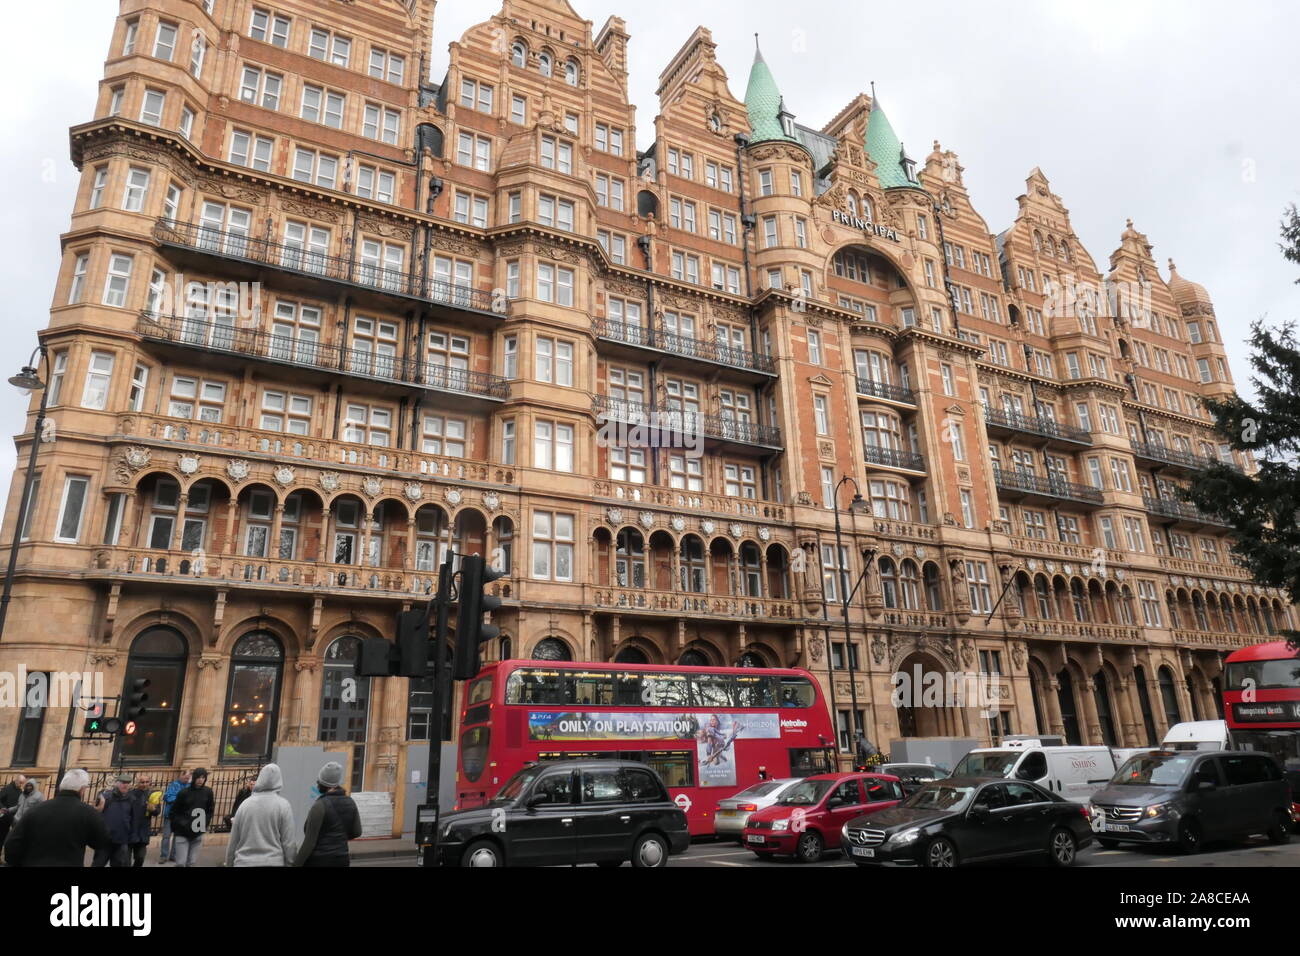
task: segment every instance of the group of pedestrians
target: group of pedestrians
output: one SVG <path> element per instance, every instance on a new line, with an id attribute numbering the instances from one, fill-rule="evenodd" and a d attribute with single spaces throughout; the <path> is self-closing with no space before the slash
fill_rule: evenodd
<path id="1" fill-rule="evenodd" d="M 20 776 L 0 790 L 0 843 L 8 866 L 83 866 L 87 848 L 93 851 L 92 866 L 142 867 L 146 860 L 153 822 L 161 815 L 160 864 L 195 865 L 204 837 L 214 821 L 215 799 L 205 768 L 184 771 L 163 790 L 155 789 L 148 774 L 117 776 L 114 786 L 99 793 L 93 806 L 82 800 L 91 780 L 86 770 L 71 770 L 61 779 L 56 797 L 46 802 L 34 782 Z M 225 859 L 226 866 L 349 866 L 348 841 L 361 835 L 360 815 L 354 802 L 342 788 L 343 767 L 335 761 L 321 768 L 316 786 L 320 795 L 308 813 L 300 843 L 290 803 L 281 794 L 284 778 L 277 764 L 266 764 L 256 778 L 248 778 L 235 800 L 229 820 L 231 828 Z"/>

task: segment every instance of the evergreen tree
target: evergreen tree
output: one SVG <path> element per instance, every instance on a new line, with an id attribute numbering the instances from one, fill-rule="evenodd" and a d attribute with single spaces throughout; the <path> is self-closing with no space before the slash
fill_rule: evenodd
<path id="1" fill-rule="evenodd" d="M 1250 331 L 1252 382 L 1258 397 L 1253 403 L 1236 394 L 1223 401 L 1207 400 L 1203 402 L 1216 421 L 1216 428 L 1233 449 L 1254 455 L 1259 468 L 1256 475 L 1247 475 L 1226 464 L 1216 464 L 1198 475 L 1185 497 L 1203 511 L 1228 523 L 1236 539 L 1233 550 L 1259 583 L 1287 591 L 1292 601 L 1300 604 L 1300 347 L 1293 322 L 1273 330 L 1257 320 Z M 1285 258 L 1300 265 L 1300 211 L 1292 204 L 1283 221 L 1281 250 Z M 1293 647 L 1300 648 L 1300 631 L 1282 631 Z"/>

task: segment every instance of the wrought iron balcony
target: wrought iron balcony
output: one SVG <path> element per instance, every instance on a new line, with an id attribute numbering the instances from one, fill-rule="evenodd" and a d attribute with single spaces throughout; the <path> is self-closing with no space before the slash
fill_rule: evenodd
<path id="1" fill-rule="evenodd" d="M 919 472 L 925 472 L 924 459 L 921 455 L 906 451 L 869 445 L 865 445 L 864 450 L 864 459 L 868 463 Z"/>
<path id="2" fill-rule="evenodd" d="M 1035 416 L 1029 416 L 1014 412 L 997 410 L 984 404 L 986 426 L 992 431 L 1001 430 L 1036 435 L 1047 439 L 1051 442 L 1059 442 L 1090 446 L 1092 443 L 1087 432 L 1075 427 L 1058 423 L 1047 418 Z"/>
<path id="3" fill-rule="evenodd" d="M 1147 511 L 1156 515 L 1189 525 L 1229 527 L 1227 523 L 1219 518 L 1202 511 L 1191 503 L 1159 497 L 1144 496 L 1143 500 Z"/>
<path id="4" fill-rule="evenodd" d="M 915 392 L 903 387 L 879 382 L 858 375 L 856 379 L 856 387 L 858 395 L 868 395 L 904 404 L 916 406 Z"/>
<path id="5" fill-rule="evenodd" d="M 1044 477 L 1021 471 L 1007 471 L 994 466 L 993 471 L 996 486 L 1001 489 L 1050 498 L 1100 505 L 1104 502 L 1102 492 L 1092 487 L 1053 477 Z"/>
<path id="6" fill-rule="evenodd" d="M 774 448 L 783 448 L 780 428 L 725 416 L 713 416 L 691 411 L 652 406 L 645 403 L 615 399 L 602 395 L 593 395 L 593 410 L 611 420 L 679 435 L 700 435 L 705 438 L 738 444 Z"/>
<path id="7" fill-rule="evenodd" d="M 1201 471 L 1219 464 L 1223 464 L 1237 471 L 1243 470 L 1234 462 L 1224 462 L 1217 458 L 1197 454 L 1177 449 L 1170 448 L 1159 442 L 1142 442 L 1131 440 L 1130 444 L 1137 458 L 1160 463 L 1188 471 Z"/>
<path id="8" fill-rule="evenodd" d="M 650 328 L 596 317 L 593 321 L 593 331 L 597 337 L 633 346 L 665 352 L 688 358 L 771 375 L 775 373 L 775 363 L 770 356 L 731 346 L 720 342 L 699 339 L 660 328 Z"/>
<path id="9" fill-rule="evenodd" d="M 235 318 L 164 315 L 143 310 L 137 319 L 136 331 L 146 339 L 199 350 L 230 354 L 242 358 L 255 357 L 269 362 L 418 387 L 500 401 L 509 397 L 508 380 L 492 374 L 454 368 L 315 342 L 302 341 L 256 329 L 235 327 Z"/>
<path id="10" fill-rule="evenodd" d="M 504 315 L 506 299 L 489 292 L 432 278 L 421 279 L 415 273 L 387 268 L 315 251 L 307 246 L 290 244 L 163 218 L 157 221 L 152 232 L 159 242 L 221 257 L 272 267 L 300 275 L 349 284 L 377 291 L 485 314 Z"/>

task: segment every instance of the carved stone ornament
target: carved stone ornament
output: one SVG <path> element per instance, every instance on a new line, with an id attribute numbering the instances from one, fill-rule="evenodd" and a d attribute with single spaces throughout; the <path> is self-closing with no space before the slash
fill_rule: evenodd
<path id="1" fill-rule="evenodd" d="M 365 494 L 370 497 L 374 497 L 381 493 L 383 485 L 381 479 L 375 476 L 369 476 L 363 479 L 362 487 Z M 450 499 L 450 492 L 448 496 Z"/>
<path id="2" fill-rule="evenodd" d="M 641 511 L 638 517 L 639 522 L 643 528 L 649 529 L 653 527 L 655 523 L 655 517 L 653 513 L 648 511 Z"/>
<path id="3" fill-rule="evenodd" d="M 816 663 L 821 660 L 824 652 L 824 640 L 819 636 L 814 636 L 809 641 L 809 654 L 812 662 Z"/>
<path id="4" fill-rule="evenodd" d="M 227 467 L 227 473 L 230 478 L 237 483 L 241 482 L 247 478 L 250 472 L 250 465 L 246 460 L 236 459 L 228 462 Z"/>
<path id="5" fill-rule="evenodd" d="M 902 544 L 895 542 L 893 545 L 891 550 L 895 557 L 902 558 L 905 553 L 905 549 Z"/>
<path id="6" fill-rule="evenodd" d="M 928 552 L 926 548 L 918 545 L 914 549 L 915 558 L 923 560 L 927 556 Z"/>
<path id="7" fill-rule="evenodd" d="M 178 457 L 178 467 L 182 474 L 189 475 L 193 475 L 198 471 L 200 464 L 200 458 L 196 455 L 187 455 L 183 454 Z"/>
<path id="8" fill-rule="evenodd" d="M 621 509 L 617 508 L 607 508 L 606 516 L 609 523 L 615 525 L 621 524 L 623 520 L 623 513 Z"/>
<path id="9" fill-rule="evenodd" d="M 132 446 L 124 452 L 123 457 L 126 463 L 130 466 L 132 470 L 137 470 L 148 465 L 151 459 L 151 453 L 149 449 L 138 446 Z"/>
<path id="10" fill-rule="evenodd" d="M 459 505 L 463 499 L 463 493 L 458 489 L 454 488 L 447 491 L 445 495 L 445 499 L 450 505 L 455 506 Z M 373 495 L 378 493 L 378 490 L 371 492 L 367 492 Z M 373 480 L 378 484 L 378 479 Z"/>
<path id="11" fill-rule="evenodd" d="M 671 520 L 671 526 L 673 530 L 680 533 L 686 528 L 686 520 L 681 516 L 674 516 Z"/>
<path id="12" fill-rule="evenodd" d="M 1026 661 L 1026 649 L 1024 644 L 1016 643 L 1012 649 L 1012 657 L 1014 665 L 1017 670 L 1023 669 Z"/>
<path id="13" fill-rule="evenodd" d="M 419 482 L 411 481 L 404 484 L 404 493 L 407 499 L 413 502 L 419 501 L 423 496 L 423 489 Z"/>
<path id="14" fill-rule="evenodd" d="M 321 488 L 328 493 L 332 493 L 338 489 L 340 485 L 340 477 L 338 473 L 330 471 L 321 473 L 318 477 L 318 483 Z"/>
<path id="15" fill-rule="evenodd" d="M 482 497 L 482 501 L 484 505 L 489 511 L 493 511 L 497 510 L 500 504 L 500 499 L 498 494 L 494 492 L 487 492 Z"/>
<path id="16" fill-rule="evenodd" d="M 765 542 L 771 540 L 771 530 L 766 527 L 760 527 L 757 532 L 759 539 Z"/>
<path id="17" fill-rule="evenodd" d="M 274 480 L 283 487 L 287 486 L 293 482 L 295 477 L 295 473 L 293 468 L 288 466 L 280 466 L 275 469 L 273 473 Z"/>
<path id="18" fill-rule="evenodd" d="M 715 525 L 713 521 L 709 520 L 705 520 L 701 522 L 700 527 L 701 531 L 706 535 L 712 535 L 715 529 Z"/>
<path id="19" fill-rule="evenodd" d="M 731 523 L 729 527 L 729 532 L 733 538 L 739 539 L 743 532 L 743 526 L 739 523 Z"/>

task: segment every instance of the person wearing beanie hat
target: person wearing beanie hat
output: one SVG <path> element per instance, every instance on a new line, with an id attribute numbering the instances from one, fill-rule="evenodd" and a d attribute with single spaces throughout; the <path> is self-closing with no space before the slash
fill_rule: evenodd
<path id="1" fill-rule="evenodd" d="M 312 806 L 304 826 L 304 838 L 294 865 L 302 867 L 319 867 L 350 866 L 348 841 L 361 836 L 361 825 L 359 813 L 354 801 L 342 789 L 343 768 L 339 763 L 332 761 L 323 766 L 318 775 L 317 785 L 321 795 Z"/>
<path id="2" fill-rule="evenodd" d="M 87 847 L 96 851 L 109 848 L 112 842 L 102 814 L 82 801 L 82 792 L 90 786 L 90 775 L 83 769 L 68 770 L 61 782 L 56 796 L 33 807 L 17 821 L 4 846 L 6 863 L 14 867 L 84 867 Z"/>
<path id="3" fill-rule="evenodd" d="M 190 867 L 196 862 L 203 836 L 211 827 L 215 810 L 215 801 L 213 792 L 206 784 L 208 773 L 203 767 L 193 770 L 189 787 L 181 790 L 174 801 L 170 817 L 176 866 Z"/>

